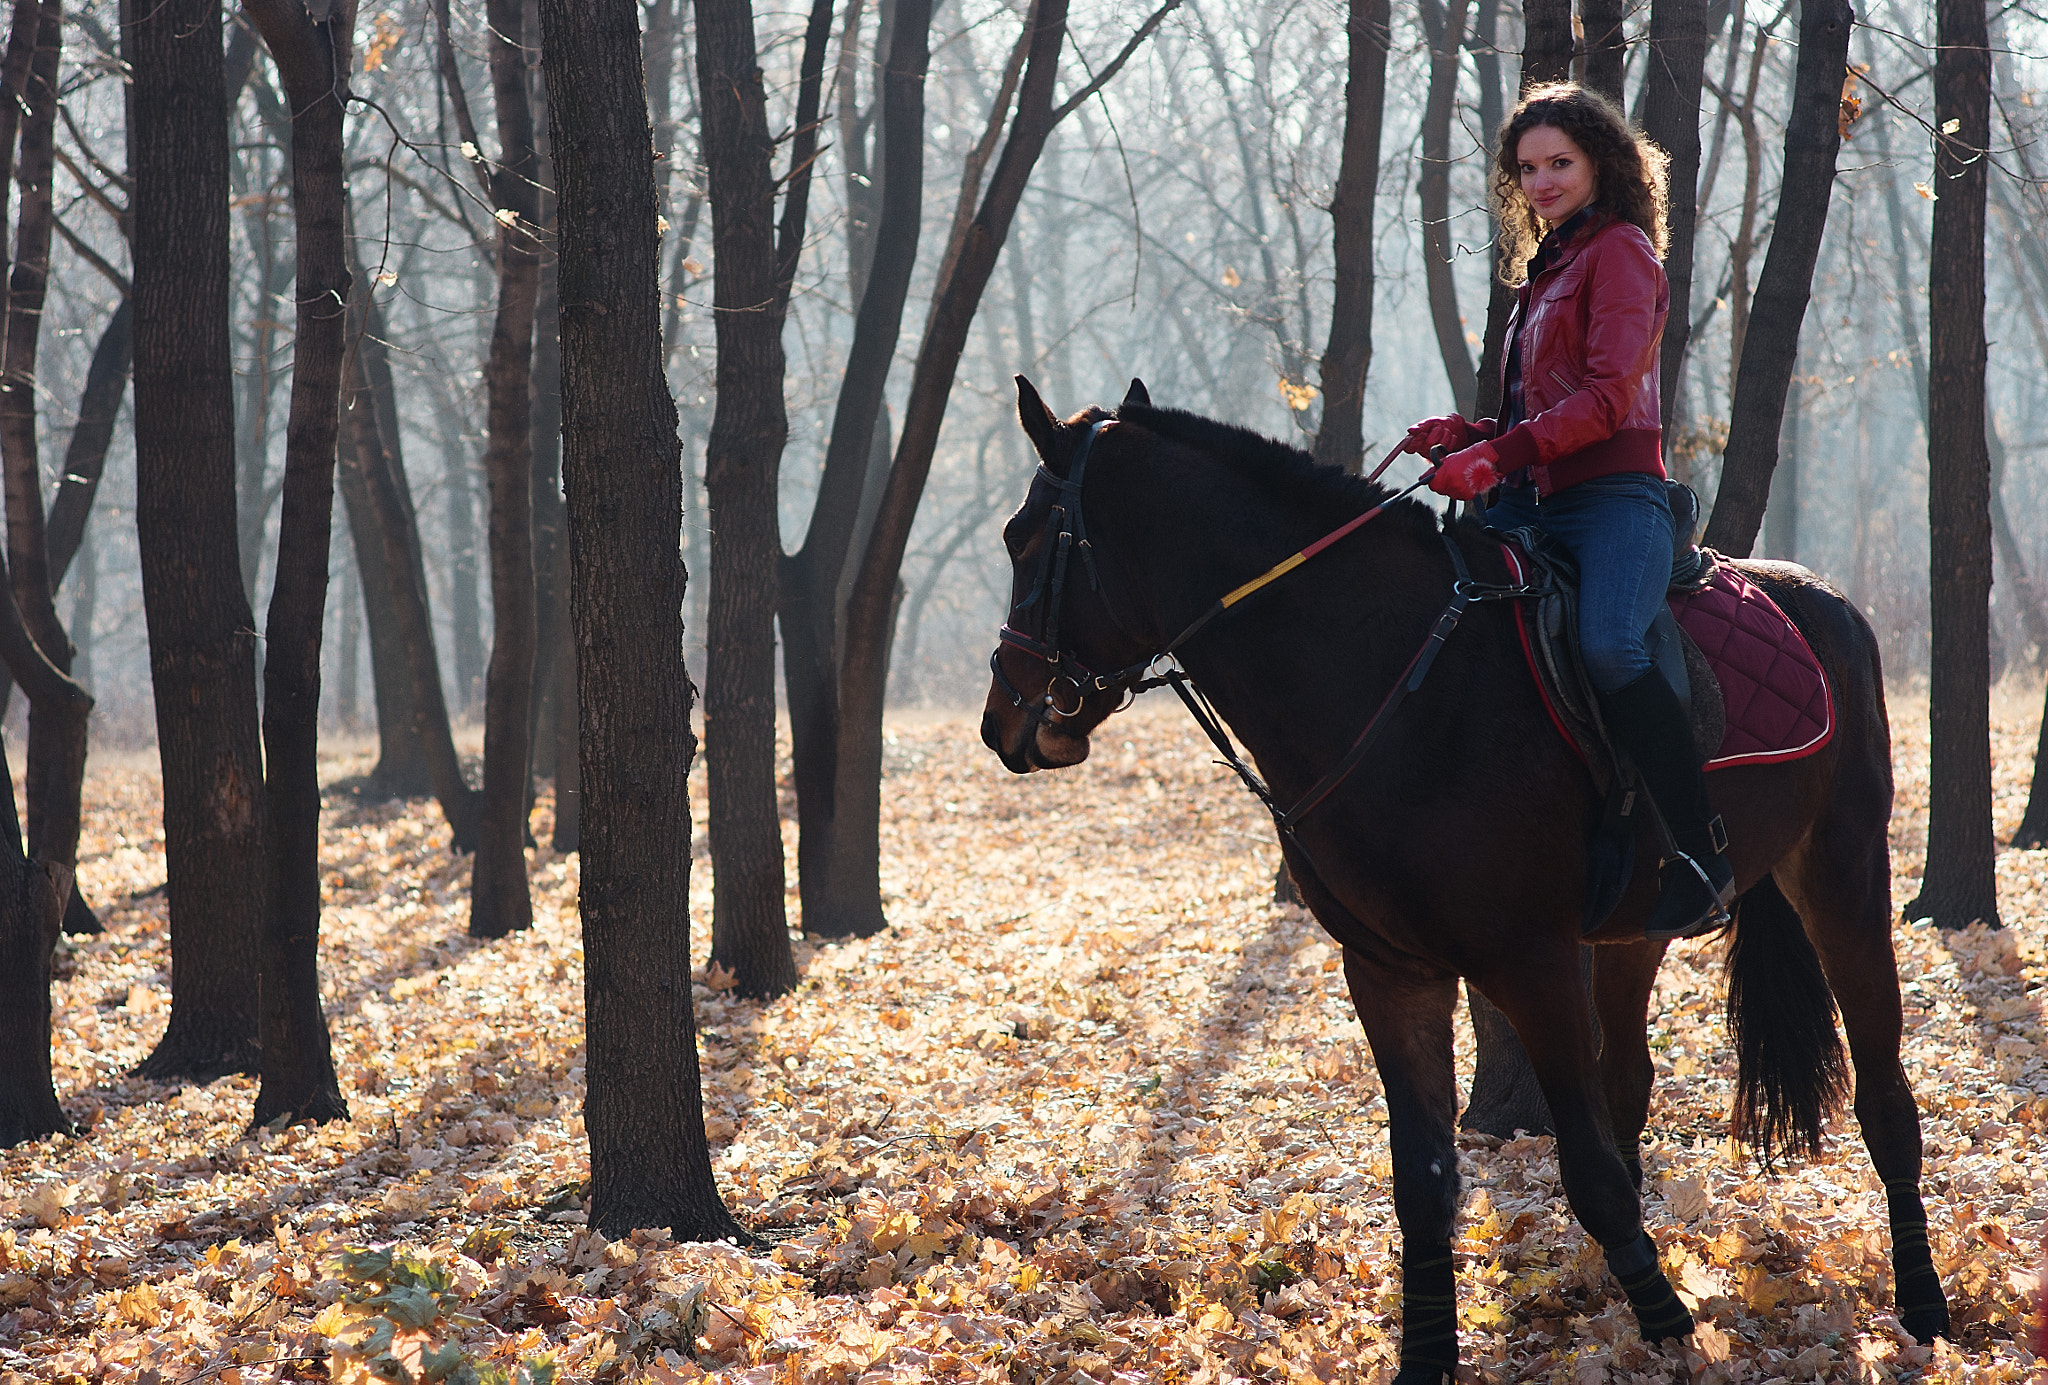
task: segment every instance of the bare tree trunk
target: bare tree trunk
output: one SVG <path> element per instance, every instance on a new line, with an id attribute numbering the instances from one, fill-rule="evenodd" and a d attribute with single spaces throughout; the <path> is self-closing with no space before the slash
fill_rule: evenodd
<path id="1" fill-rule="evenodd" d="M 344 236 L 346 198 L 343 135 L 345 93 L 334 76 L 352 69 L 353 6 L 318 24 L 293 0 L 244 0 L 278 68 L 289 103 L 296 257 L 293 375 L 275 576 L 266 624 L 263 711 L 268 902 L 261 943 L 261 1080 L 251 1126 L 346 1119 L 319 992 L 318 949 L 320 910 L 318 735 L 321 651 L 331 537 L 333 483 L 351 276 Z"/>
<path id="2" fill-rule="evenodd" d="M 900 439 L 872 534 L 847 606 L 842 670 L 841 775 L 846 783 L 841 809 L 858 850 L 859 887 L 879 900 L 879 805 L 883 716 L 891 640 L 901 587 L 899 575 L 910 532 L 934 456 L 950 390 L 973 321 L 1034 166 L 1056 124 L 1115 75 L 1179 2 L 1171 0 L 1153 12 L 1114 58 L 1056 107 L 1053 100 L 1058 56 L 1066 38 L 1067 0 L 1041 0 L 1032 13 L 1031 44 L 1007 137 L 976 214 L 969 223 L 950 272 L 937 284 L 912 378 Z"/>
<path id="3" fill-rule="evenodd" d="M 1384 110 L 1390 19 L 1390 0 L 1349 0 L 1347 26 L 1347 79 L 1345 89 L 1345 121 L 1339 171 L 1330 208 L 1333 224 L 1334 289 L 1330 333 L 1321 361 L 1322 412 L 1313 452 L 1318 461 L 1359 472 L 1363 461 L 1362 409 L 1372 353 L 1371 330 L 1374 294 L 1373 229 Z"/>
<path id="4" fill-rule="evenodd" d="M 1776 218 L 1735 381 L 1722 477 L 1704 542 L 1734 557 L 1749 556 L 1761 523 L 1776 462 L 1783 411 L 1832 192 L 1840 135 L 1838 122 L 1840 94 L 1853 15 L 1847 0 L 1804 0 L 1792 110 L 1786 126 L 1783 178 Z"/>
<path id="5" fill-rule="evenodd" d="M 872 262 L 866 273 L 828 444 L 821 483 L 803 546 L 781 566 L 780 612 L 799 810 L 799 876 L 805 932 L 824 937 L 866 936 L 884 927 L 877 898 L 842 880 L 843 842 L 839 818 L 840 587 L 854 543 L 883 409 L 883 397 L 916 259 L 922 210 L 924 81 L 928 64 L 931 0 L 898 0 L 880 93 L 882 183 Z"/>
<path id="6" fill-rule="evenodd" d="M 62 899 L 71 885 L 62 868 L 50 868 L 25 858 L 18 834 L 0 831 L 0 1150 L 52 1134 L 71 1134 L 75 1128 L 60 1106 L 54 1090 L 50 1052 L 52 960 L 62 914 Z M 0 790 L 10 808 L 13 802 L 13 782 L 0 747 Z"/>
<path id="7" fill-rule="evenodd" d="M 1470 415 L 1477 398 L 1477 379 L 1457 298 L 1449 222 L 1450 130 L 1469 0 L 1420 0 L 1420 13 L 1431 51 L 1429 87 L 1421 125 L 1422 160 L 1417 179 L 1428 302 L 1439 348 L 1457 411 Z"/>
<path id="8" fill-rule="evenodd" d="M 585 954 L 592 1225 L 615 1237 L 633 1228 L 665 1226 L 685 1241 L 744 1236 L 717 1194 L 703 1125 L 689 964 L 688 884 L 691 859 L 687 775 L 694 750 L 680 616 L 686 578 L 679 555 L 681 504 L 677 415 L 662 371 L 653 162 L 639 67 L 637 4 L 632 0 L 541 0 L 542 56 L 549 90 L 559 201 L 562 318 L 564 471 L 568 492 L 572 609 L 584 706 L 582 764 L 586 803 L 580 894 Z"/>
<path id="9" fill-rule="evenodd" d="M 540 274 L 538 163 L 522 48 L 526 38 L 523 0 L 488 0 L 490 63 L 502 155 L 490 178 L 500 226 L 498 246 L 499 302 L 486 370 L 489 426 L 484 466 L 490 495 L 488 530 L 494 622 L 492 653 L 486 677 L 484 778 L 472 879 L 471 937 L 500 937 L 532 925 L 525 857 L 529 740 L 537 620 L 533 539 L 531 403 L 534 321 Z"/>
<path id="10" fill-rule="evenodd" d="M 1568 79 L 1575 47 L 1571 0 L 1524 0 L 1524 48 L 1520 88 L 1525 93 L 1536 86 Z"/>
<path id="11" fill-rule="evenodd" d="M 1700 159 L 1699 112 L 1705 60 L 1711 41 L 1707 0 L 1651 0 L 1649 61 L 1644 80 L 1644 132 L 1670 156 L 1667 217 L 1668 245 L 1664 263 L 1669 284 L 1669 311 L 1660 350 L 1660 424 L 1668 439 L 1692 330 L 1690 313 L 1698 213 L 1697 195 Z"/>
<path id="12" fill-rule="evenodd" d="M 133 180 L 137 525 L 162 774 L 172 960 L 172 1013 L 167 1032 L 140 1070 L 146 1077 L 207 1079 L 256 1069 L 258 924 L 265 906 L 262 769 L 256 698 L 254 621 L 242 584 L 237 554 L 232 380 L 229 333 L 228 158 L 220 0 L 170 0 L 122 15 L 123 58 L 131 71 L 128 126 Z"/>
<path id="13" fill-rule="evenodd" d="M 1772 40 L 1775 23 L 1759 26 L 1749 68 L 1747 85 L 1738 104 L 1727 90 L 1715 91 L 1725 114 L 1732 114 L 1739 125 L 1744 148 L 1744 190 L 1737 230 L 1730 248 L 1728 266 L 1730 317 L 1730 381 L 1731 403 L 1747 336 L 1751 308 L 1750 267 L 1755 251 L 1761 195 L 1762 141 L 1757 115 L 1757 95 L 1764 58 Z"/>
<path id="14" fill-rule="evenodd" d="M 369 494 L 366 472 L 356 451 L 354 409 L 345 414 L 340 440 L 337 485 L 342 496 L 362 598 L 364 618 L 371 653 L 373 696 L 379 741 L 379 757 L 368 778 L 372 791 L 406 799 L 430 795 L 433 784 L 414 706 L 412 685 L 396 610 L 396 595 L 379 525 Z"/>
<path id="15" fill-rule="evenodd" d="M 1497 417 L 1500 411 L 1500 372 L 1509 312 L 1514 302 L 1514 292 L 1500 280 L 1498 271 L 1499 225 L 1491 207 L 1492 162 L 1495 141 L 1506 114 L 1501 95 L 1503 80 L 1498 48 L 1501 0 L 1481 0 L 1476 16 L 1474 32 L 1468 43 L 1480 78 L 1480 117 L 1488 192 L 1488 306 L 1476 373 L 1473 415 L 1480 418 Z"/>
<path id="16" fill-rule="evenodd" d="M 1624 86 L 1626 47 L 1623 21 L 1626 7 L 1622 0 L 1579 0 L 1584 38 L 1586 85 L 1610 98 L 1619 107 L 1625 108 Z"/>
<path id="17" fill-rule="evenodd" d="M 713 955 L 736 972 L 739 993 L 763 997 L 785 993 L 797 981 L 783 904 L 784 866 L 775 771 L 774 626 L 781 552 L 777 508 L 779 465 L 788 430 L 782 391 L 785 365 L 781 334 L 802 237 L 831 13 L 829 0 L 816 0 L 806 32 L 788 198 L 777 229 L 765 93 L 756 55 L 751 4 L 744 0 L 696 0 L 696 57 L 713 230 L 717 358 L 716 406 L 707 450 L 706 481 L 713 532 L 705 710 L 714 880 Z"/>
<path id="18" fill-rule="evenodd" d="M 350 302 L 352 323 L 347 333 L 354 373 L 343 382 L 342 425 L 347 444 L 342 448 L 342 490 L 359 485 L 390 604 L 388 614 L 427 778 L 451 828 L 451 849 L 462 853 L 476 850 L 477 796 L 463 776 L 442 687 L 414 509 L 405 483 L 391 376 L 381 343 L 388 338 L 368 275 L 356 261 L 354 277 L 365 289 Z M 394 399 L 388 410 L 377 398 L 381 392 Z M 360 563 L 365 548 L 358 534 L 357 551 Z M 365 581 L 366 599 L 375 589 Z M 385 704 L 379 693 L 380 721 Z"/>
<path id="19" fill-rule="evenodd" d="M 1980 921 L 1998 927 L 1988 713 L 1988 606 L 1992 575 L 1989 460 L 1985 434 L 1984 240 L 1991 67 L 1984 0 L 1937 0 L 1935 207 L 1929 259 L 1930 343 L 1928 409 L 1931 653 L 1929 704 L 1931 755 L 1927 862 L 1919 896 L 1905 908 L 1907 918 L 1932 918 L 1944 928 Z"/>

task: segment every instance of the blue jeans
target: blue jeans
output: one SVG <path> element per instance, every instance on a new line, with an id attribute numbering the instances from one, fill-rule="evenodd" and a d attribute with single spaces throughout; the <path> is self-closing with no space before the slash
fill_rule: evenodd
<path id="1" fill-rule="evenodd" d="M 1598 692 L 1615 692 L 1652 668 L 1653 660 L 1645 638 L 1664 601 L 1670 578 L 1673 527 L 1663 479 L 1645 474 L 1625 473 L 1591 479 L 1557 492 L 1539 502 L 1534 486 L 1502 486 L 1495 504 L 1484 512 L 1483 522 L 1498 529 L 1536 525 L 1569 550 L 1580 567 L 1579 640 L 1588 674 Z"/>

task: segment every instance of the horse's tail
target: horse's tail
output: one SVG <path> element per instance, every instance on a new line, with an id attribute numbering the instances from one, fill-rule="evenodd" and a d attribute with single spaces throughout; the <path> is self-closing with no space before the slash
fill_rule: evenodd
<path id="1" fill-rule="evenodd" d="M 1823 1123 L 1842 1106 L 1849 1088 L 1844 1051 L 1836 1026 L 1837 1007 L 1818 959 L 1797 912 L 1768 874 L 1739 898 L 1728 962 L 1727 1022 L 1739 1056 L 1732 1120 L 1735 1137 L 1758 1148 L 1767 1168 L 1779 1152 L 1818 1156 Z"/>

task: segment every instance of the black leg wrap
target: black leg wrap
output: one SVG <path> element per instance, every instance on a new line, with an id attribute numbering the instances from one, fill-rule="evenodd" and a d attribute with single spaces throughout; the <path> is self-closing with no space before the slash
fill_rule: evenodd
<path id="1" fill-rule="evenodd" d="M 1689 1336 L 1694 1331 L 1694 1320 L 1676 1296 L 1660 1267 L 1655 1244 L 1646 1233 L 1640 1233 L 1636 1241 L 1622 1247 L 1606 1250 L 1608 1267 L 1624 1290 L 1635 1313 L 1643 1341 L 1650 1343 Z"/>
<path id="2" fill-rule="evenodd" d="M 1895 1279 L 1895 1305 L 1901 1326 L 1922 1344 L 1949 1334 L 1949 1314 L 1943 1288 L 1932 1262 L 1926 1218 L 1915 1179 L 1895 1179 L 1885 1181 Z"/>
<path id="3" fill-rule="evenodd" d="M 1395 1379 L 1397 1385 L 1434 1385 L 1455 1375 L 1457 1360 L 1455 1272 L 1450 1247 L 1446 1244 L 1403 1250 L 1402 1267 L 1403 1271 L 1401 1369 Z"/>

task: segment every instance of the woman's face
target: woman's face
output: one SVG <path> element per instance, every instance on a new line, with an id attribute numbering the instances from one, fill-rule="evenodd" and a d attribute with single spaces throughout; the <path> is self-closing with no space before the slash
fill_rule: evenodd
<path id="1" fill-rule="evenodd" d="M 1564 221 L 1592 201 L 1598 191 L 1593 162 L 1568 134 L 1554 126 L 1538 126 L 1522 134 L 1517 149 L 1520 186 L 1539 217 L 1552 226 Z"/>

